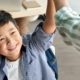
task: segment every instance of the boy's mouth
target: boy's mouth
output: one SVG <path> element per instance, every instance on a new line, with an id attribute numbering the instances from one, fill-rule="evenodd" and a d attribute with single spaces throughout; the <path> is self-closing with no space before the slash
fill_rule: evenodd
<path id="1" fill-rule="evenodd" d="M 16 49 L 16 45 L 15 47 L 9 49 L 7 50 L 12 51 Z"/>
<path id="2" fill-rule="evenodd" d="M 18 44 L 16 44 L 16 45 L 9 48 L 8 49 L 9 51 L 13 51 L 17 48 Z"/>

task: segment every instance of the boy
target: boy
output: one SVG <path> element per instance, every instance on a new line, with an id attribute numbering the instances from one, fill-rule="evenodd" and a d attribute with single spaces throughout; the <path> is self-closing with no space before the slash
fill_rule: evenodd
<path id="1" fill-rule="evenodd" d="M 57 13 L 56 14 L 56 23 L 58 27 L 59 32 L 60 32 L 63 37 L 64 39 L 65 37 L 65 42 L 67 38 L 67 43 L 73 44 L 76 48 L 77 49 L 80 51 L 80 18 L 79 14 L 72 10 L 70 6 L 69 5 L 68 0 L 53 0 L 54 2 Z"/>
<path id="2" fill-rule="evenodd" d="M 21 38 L 20 34 L 16 27 L 18 27 L 18 26 L 15 21 L 11 16 L 10 14 L 4 11 L 0 11 L 0 80 L 16 80 L 14 79 L 19 80 L 56 80 L 55 75 L 53 71 L 49 66 L 47 62 L 46 55 L 45 56 L 45 51 L 51 46 L 53 42 L 52 38 L 54 37 L 54 33 L 56 28 L 54 19 L 53 16 L 54 18 L 53 0 L 48 0 L 46 15 L 46 19 L 44 23 L 43 22 L 43 26 L 38 26 L 32 35 L 27 35 L 23 37 L 23 40 L 22 37 Z"/>

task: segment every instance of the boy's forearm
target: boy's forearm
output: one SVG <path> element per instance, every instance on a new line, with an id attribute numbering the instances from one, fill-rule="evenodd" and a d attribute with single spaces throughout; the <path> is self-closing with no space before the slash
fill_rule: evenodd
<path id="1" fill-rule="evenodd" d="M 21 18 L 17 18 L 15 19 L 17 23 L 17 24 L 19 27 L 19 31 L 22 36 L 26 34 L 27 34 L 28 30 L 28 26 L 27 28 L 28 22 L 27 17 L 23 17 Z"/>
<path id="2" fill-rule="evenodd" d="M 65 6 L 69 5 L 68 0 L 53 0 L 55 5 L 56 11 L 63 7 L 64 6 Z"/>
<path id="3" fill-rule="evenodd" d="M 53 0 L 46 0 L 48 1 L 47 4 L 46 17 L 44 24 L 44 30 L 48 33 L 53 33 L 55 29 L 56 25 L 55 27 L 55 21 L 54 17 L 55 13 L 55 9 Z"/>
<path id="4" fill-rule="evenodd" d="M 55 7 L 53 1 L 54 0 L 46 0 L 48 1 L 47 4 L 46 16 L 46 20 L 50 19 L 48 20 L 50 21 L 51 20 L 53 23 L 54 21 L 54 19 L 53 18 L 55 14 Z"/>

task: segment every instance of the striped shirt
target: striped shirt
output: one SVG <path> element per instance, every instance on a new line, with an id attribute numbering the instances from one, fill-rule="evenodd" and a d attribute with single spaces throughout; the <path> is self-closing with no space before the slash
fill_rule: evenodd
<path id="1" fill-rule="evenodd" d="M 60 35 L 61 33 L 63 37 L 64 38 L 68 39 L 68 42 L 69 40 L 71 44 L 75 46 L 79 51 L 80 49 L 80 18 L 79 14 L 74 11 L 68 6 L 65 6 L 63 7 L 59 10 L 57 12 L 55 18 L 56 16 L 56 21 L 57 27 L 59 31 Z M 66 37 L 67 37 L 68 38 L 66 38 Z"/>

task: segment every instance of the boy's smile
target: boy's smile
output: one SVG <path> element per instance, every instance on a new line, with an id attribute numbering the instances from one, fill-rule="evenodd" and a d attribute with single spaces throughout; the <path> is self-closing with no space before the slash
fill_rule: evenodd
<path id="1" fill-rule="evenodd" d="M 20 51 L 22 44 L 22 39 L 17 29 L 13 23 L 11 22 L 7 22 L 9 23 L 4 24 L 6 25 L 0 26 L 0 55 L 2 55 L 9 59 L 10 60 L 14 60 L 18 59 L 20 55 Z"/>

